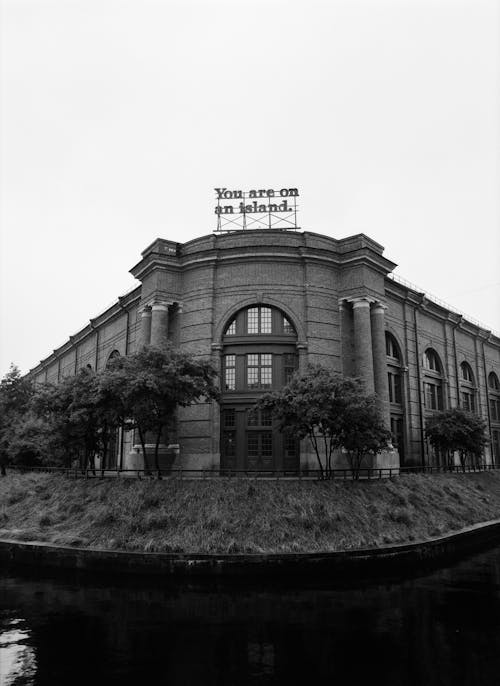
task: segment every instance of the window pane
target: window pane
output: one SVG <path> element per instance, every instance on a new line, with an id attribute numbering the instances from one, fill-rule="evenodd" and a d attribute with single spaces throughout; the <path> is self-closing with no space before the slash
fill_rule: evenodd
<path id="1" fill-rule="evenodd" d="M 260 371 L 261 371 L 261 387 L 270 387 L 272 384 L 272 368 L 270 367 L 262 367 Z"/>
<path id="2" fill-rule="evenodd" d="M 235 355 L 226 355 L 225 358 L 225 364 L 226 368 L 231 367 L 235 367 Z"/>
<path id="3" fill-rule="evenodd" d="M 292 325 L 285 316 L 284 318 L 283 316 L 283 332 L 286 334 L 295 334 L 295 331 Z"/>
<path id="4" fill-rule="evenodd" d="M 272 362 L 272 354 L 261 354 L 261 365 L 264 366 L 271 366 Z"/>
<path id="5" fill-rule="evenodd" d="M 248 366 L 258 366 L 259 362 L 259 355 L 257 354 L 248 354 L 247 356 Z"/>
<path id="6" fill-rule="evenodd" d="M 258 411 L 248 410 L 247 413 L 247 425 L 250 426 L 257 426 L 258 424 Z"/>
<path id="7" fill-rule="evenodd" d="M 259 453 L 258 444 L 258 434 L 254 433 L 249 433 L 247 436 L 247 451 L 249 457 L 258 457 Z"/>
<path id="8" fill-rule="evenodd" d="M 249 388 L 259 388 L 259 377 L 258 373 L 259 371 L 258 367 L 249 367 L 247 371 L 247 384 Z"/>
<path id="9" fill-rule="evenodd" d="M 224 426 L 227 427 L 231 427 L 235 426 L 235 409 L 227 409 L 225 410 L 224 411 Z"/>
<path id="10" fill-rule="evenodd" d="M 223 451 L 225 456 L 230 457 L 235 457 L 235 453 L 236 431 L 224 431 L 223 436 Z"/>
<path id="11" fill-rule="evenodd" d="M 264 426 L 271 426 L 272 424 L 272 416 L 269 410 L 265 410 L 261 411 L 261 425 Z"/>
<path id="12" fill-rule="evenodd" d="M 261 453 L 263 457 L 272 457 L 272 432 L 263 432 L 261 435 Z"/>
<path id="13" fill-rule="evenodd" d="M 225 390 L 235 390 L 235 369 L 233 368 L 227 368 L 225 371 Z"/>
<path id="14" fill-rule="evenodd" d="M 258 333 L 259 312 L 258 308 L 249 308 L 247 312 L 247 333 L 250 334 Z"/>
<path id="15" fill-rule="evenodd" d="M 265 307 L 261 307 L 261 324 L 260 333 L 265 334 L 272 332 L 272 312 L 271 308 Z"/>
<path id="16" fill-rule="evenodd" d="M 236 319 L 234 319 L 227 329 L 226 331 L 226 335 L 235 335 L 236 331 Z"/>

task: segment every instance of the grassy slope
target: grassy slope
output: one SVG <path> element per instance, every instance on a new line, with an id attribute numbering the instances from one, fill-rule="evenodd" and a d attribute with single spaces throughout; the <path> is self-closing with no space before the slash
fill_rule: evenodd
<path id="1" fill-rule="evenodd" d="M 422 539 L 459 529 L 470 524 L 500 517 L 500 473 L 482 473 L 471 475 L 412 475 L 372 483 L 332 482 L 230 481 L 219 479 L 200 481 L 71 480 L 45 474 L 10 475 L 0 479 L 0 538 L 44 541 L 63 544 L 132 550 L 179 552 L 310 552 L 375 546 Z"/>

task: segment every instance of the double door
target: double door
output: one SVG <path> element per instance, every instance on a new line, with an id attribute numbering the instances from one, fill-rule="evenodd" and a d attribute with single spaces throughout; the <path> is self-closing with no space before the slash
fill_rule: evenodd
<path id="1" fill-rule="evenodd" d="M 299 463 L 299 447 L 298 442 L 295 438 L 281 434 L 273 424 L 270 414 L 264 411 L 254 411 L 252 406 L 223 406 L 221 412 L 221 470 L 251 470 L 257 472 L 267 472 L 277 470 L 293 471 L 298 469 Z"/>

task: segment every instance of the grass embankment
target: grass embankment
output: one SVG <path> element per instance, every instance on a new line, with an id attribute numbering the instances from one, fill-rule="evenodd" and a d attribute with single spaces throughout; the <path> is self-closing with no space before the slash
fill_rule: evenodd
<path id="1" fill-rule="evenodd" d="M 122 550 L 174 552 L 305 552 L 332 551 L 421 540 L 459 529 L 472 524 L 500 517 L 500 474 L 491 472 L 471 475 L 410 475 L 391 480 L 367 483 L 337 482 L 253 481 L 214 479 L 203 481 L 141 480 L 115 479 L 75 480 L 44 474 L 9 475 L 0 479 L 0 538 Z"/>

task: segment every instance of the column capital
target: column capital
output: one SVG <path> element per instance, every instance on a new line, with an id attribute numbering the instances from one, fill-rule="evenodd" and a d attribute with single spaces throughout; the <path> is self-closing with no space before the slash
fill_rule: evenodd
<path id="1" fill-rule="evenodd" d="M 373 303 L 372 312 L 377 314 L 380 313 L 384 314 L 384 313 L 388 308 L 388 306 L 384 303 L 380 301 L 374 301 Z"/>
<path id="2" fill-rule="evenodd" d="M 351 303 L 353 307 L 353 309 L 357 308 L 368 307 L 374 302 L 373 298 L 366 296 L 357 297 L 348 299 L 346 300 Z"/>
<path id="3" fill-rule="evenodd" d="M 144 305 L 140 310 L 141 316 L 145 317 L 147 316 L 151 316 L 152 312 L 151 306 L 149 305 Z"/>
<path id="4" fill-rule="evenodd" d="M 172 301 L 160 300 L 154 300 L 151 304 L 152 311 L 153 310 L 160 311 L 160 310 L 164 311 L 168 311 L 169 307 L 174 303 Z"/>

